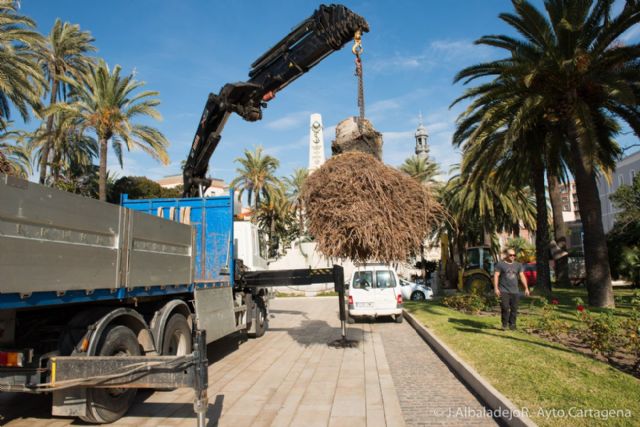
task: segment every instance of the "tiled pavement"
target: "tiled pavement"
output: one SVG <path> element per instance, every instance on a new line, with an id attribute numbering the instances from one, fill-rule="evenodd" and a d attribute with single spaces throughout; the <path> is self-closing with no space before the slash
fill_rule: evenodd
<path id="1" fill-rule="evenodd" d="M 428 408 L 479 407 L 478 403 L 407 324 L 365 322 L 350 325 L 348 337 L 359 342 L 355 348 L 339 349 L 328 346 L 328 342 L 340 337 L 336 298 L 285 298 L 272 301 L 269 332 L 260 339 L 243 341 L 237 336 L 227 338 L 209 347 L 209 425 L 232 426 L 398 426 L 444 424 L 469 425 L 472 420 L 442 416 Z M 196 426 L 192 405 L 193 391 L 186 389 L 154 393 L 142 392 L 128 414 L 114 425 L 124 426 Z M 5 394 L 0 396 L 0 423 L 15 426 L 53 427 L 77 424 L 76 420 L 50 417 L 50 399 L 46 397 Z"/>
<path id="2" fill-rule="evenodd" d="M 496 422 L 486 414 L 488 413 L 474 396 L 455 376 L 447 366 L 429 347 L 407 322 L 399 325 L 391 322 L 384 322 L 380 320 L 375 323 L 373 330 L 381 336 L 384 346 L 386 357 L 391 370 L 406 425 L 411 426 L 468 426 L 495 426 Z"/>

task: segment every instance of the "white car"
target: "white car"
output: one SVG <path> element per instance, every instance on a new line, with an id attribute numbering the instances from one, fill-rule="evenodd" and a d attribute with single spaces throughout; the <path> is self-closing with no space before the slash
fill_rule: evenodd
<path id="1" fill-rule="evenodd" d="M 357 268 L 352 274 L 348 289 L 348 308 L 349 318 L 366 317 L 392 316 L 397 323 L 401 323 L 403 318 L 402 313 L 402 295 L 398 286 L 399 280 L 395 270 L 387 265 L 381 264 L 367 264 Z"/>
<path id="2" fill-rule="evenodd" d="M 420 301 L 429 300 L 433 299 L 433 291 L 431 287 L 411 282 L 410 282 L 401 278 L 399 280 L 402 295 L 404 300 Z"/>

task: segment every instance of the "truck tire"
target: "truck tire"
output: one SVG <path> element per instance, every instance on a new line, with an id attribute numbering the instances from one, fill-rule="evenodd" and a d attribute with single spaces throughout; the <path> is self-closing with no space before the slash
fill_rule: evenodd
<path id="1" fill-rule="evenodd" d="M 469 293 L 474 293 L 478 295 L 484 295 L 491 292 L 492 290 L 491 280 L 486 276 L 482 274 L 473 274 L 464 279 L 464 290 Z"/>
<path id="2" fill-rule="evenodd" d="M 79 417 L 85 422 L 102 424 L 114 422 L 123 416 L 132 404 L 138 389 L 116 389 L 88 388 L 86 393 L 87 409 L 86 415 Z M 132 330 L 125 326 L 121 325 L 112 325 L 105 330 L 101 344 L 97 353 L 100 356 L 138 356 L 141 354 L 140 347 L 136 336 Z"/>
<path id="3" fill-rule="evenodd" d="M 169 356 L 177 356 L 187 355 L 192 352 L 192 336 L 189 324 L 186 318 L 181 313 L 175 313 L 170 317 L 165 326 L 163 334 L 162 349 L 162 355 Z"/>
<path id="4" fill-rule="evenodd" d="M 265 334 L 267 327 L 267 323 L 268 323 L 266 306 L 262 297 L 260 296 L 256 298 L 255 305 L 255 317 L 252 322 L 253 324 L 255 321 L 255 326 L 254 331 L 249 333 L 249 337 L 253 338 L 257 338 L 261 337 Z"/>
<path id="5" fill-rule="evenodd" d="M 395 323 L 399 323 L 397 324 L 403 323 L 403 314 L 399 314 L 395 316 Z"/>

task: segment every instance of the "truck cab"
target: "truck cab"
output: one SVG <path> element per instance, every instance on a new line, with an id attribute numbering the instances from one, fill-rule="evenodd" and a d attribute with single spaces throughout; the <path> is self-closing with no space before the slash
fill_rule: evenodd
<path id="1" fill-rule="evenodd" d="M 249 221 L 234 221 L 233 229 L 234 237 L 235 259 L 240 259 L 248 270 L 255 271 L 266 270 L 268 266 L 267 255 L 267 247 L 266 242 L 263 238 L 257 226 Z"/>

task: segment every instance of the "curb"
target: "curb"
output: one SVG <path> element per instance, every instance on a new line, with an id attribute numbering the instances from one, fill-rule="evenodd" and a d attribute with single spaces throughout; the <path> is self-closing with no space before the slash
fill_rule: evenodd
<path id="1" fill-rule="evenodd" d="M 520 408 L 516 407 L 509 399 L 498 391 L 483 378 L 469 365 L 461 359 L 445 344 L 439 339 L 428 329 L 424 326 L 412 315 L 403 309 L 404 316 L 415 330 L 448 366 L 465 384 L 469 388 L 484 402 L 501 421 L 505 425 L 512 427 L 533 427 L 538 426 L 534 422 L 525 415 Z"/>

